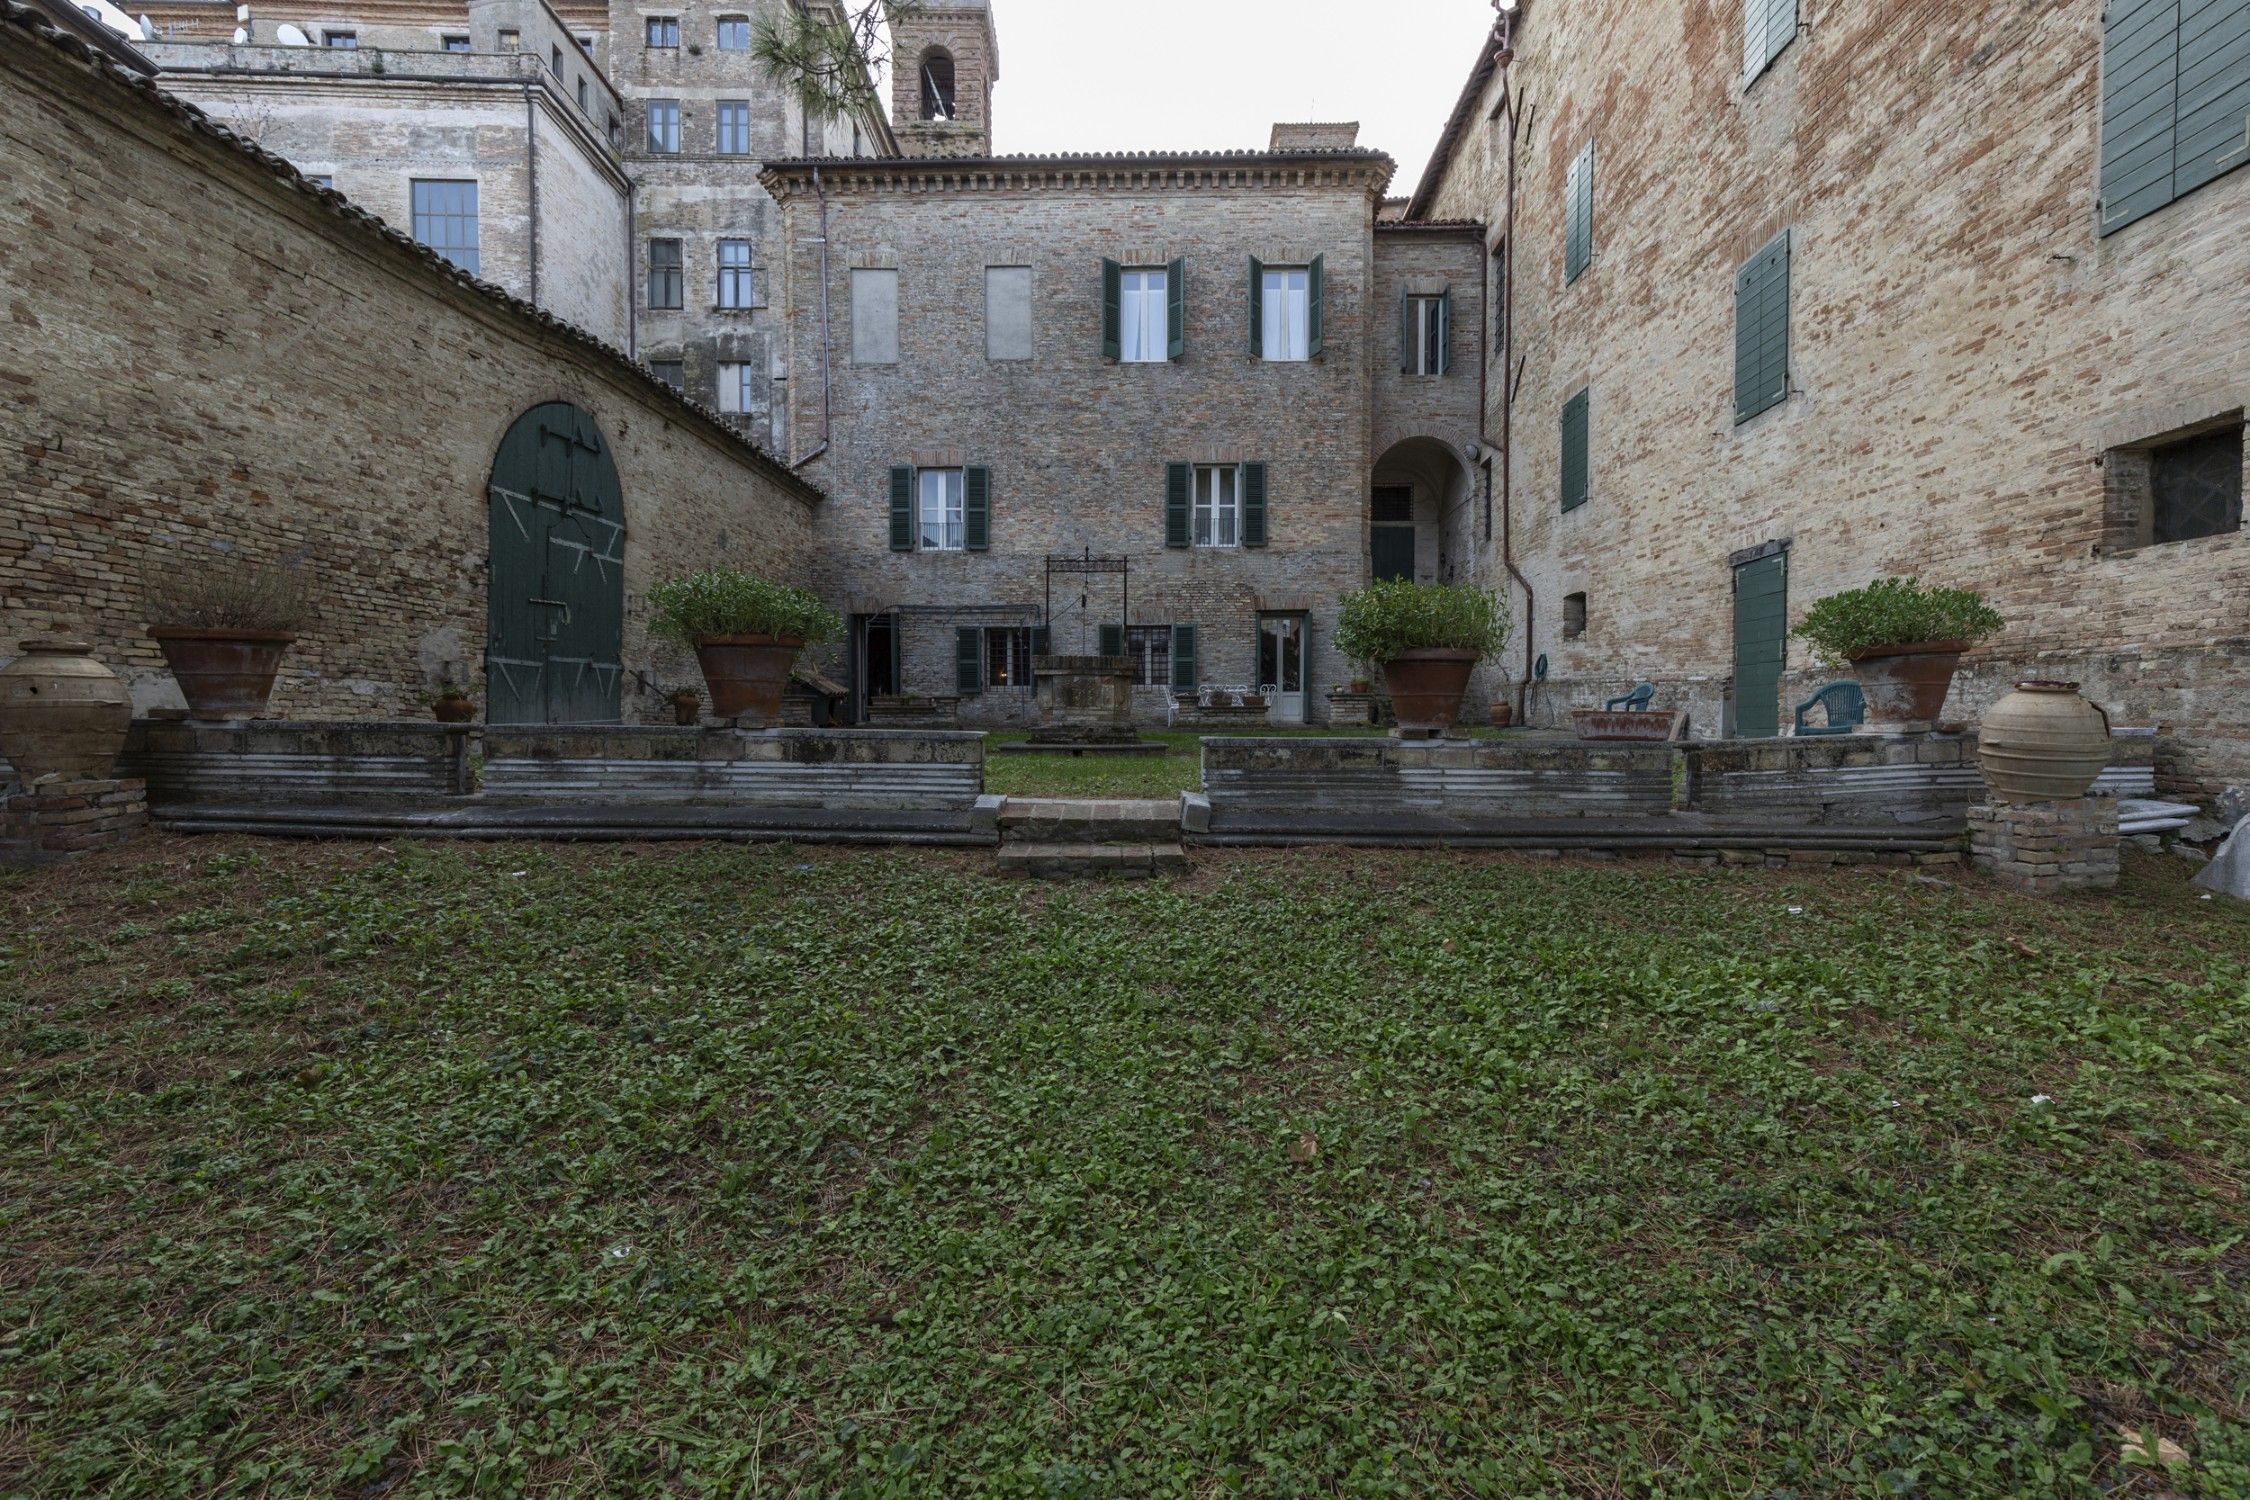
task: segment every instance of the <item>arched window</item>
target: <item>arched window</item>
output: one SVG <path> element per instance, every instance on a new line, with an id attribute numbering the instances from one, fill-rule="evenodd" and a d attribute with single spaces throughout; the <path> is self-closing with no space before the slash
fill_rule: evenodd
<path id="1" fill-rule="evenodd" d="M 955 65 L 952 56 L 941 48 L 933 48 L 924 54 L 920 64 L 921 118 L 926 121 L 955 119 L 957 114 Z"/>

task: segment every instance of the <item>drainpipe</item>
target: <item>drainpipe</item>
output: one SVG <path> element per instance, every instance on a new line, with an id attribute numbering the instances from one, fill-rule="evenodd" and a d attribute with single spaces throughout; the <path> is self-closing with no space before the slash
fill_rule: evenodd
<path id="1" fill-rule="evenodd" d="M 1503 90 L 1503 103 L 1510 129 L 1503 219 L 1504 273 L 1501 291 L 1501 328 L 1503 395 L 1501 412 L 1500 481 L 1503 567 L 1522 590 L 1525 598 L 1523 676 L 1516 693 L 1516 720 L 1528 726 L 1528 695 L 1533 676 L 1536 597 L 1530 582 L 1515 564 L 1512 554 L 1512 408 L 1521 379 L 1516 367 L 1514 336 L 1515 285 L 1518 254 L 1515 232 L 1521 99 L 1509 91 L 1509 68 L 1513 58 L 1512 37 L 1515 12 L 1506 12 L 1499 56 Z"/>
<path id="2" fill-rule="evenodd" d="M 526 158 L 529 210 L 529 301 L 535 309 L 539 306 L 539 197 L 536 150 L 536 86 L 527 84 L 525 88 L 526 122 Z"/>
<path id="3" fill-rule="evenodd" d="M 828 203 L 819 167 L 813 167 L 813 180 L 820 207 L 820 306 L 822 373 L 822 440 L 814 449 L 796 461 L 793 467 L 801 469 L 828 451 L 832 432 L 832 358 L 830 324 L 830 293 L 829 220 Z"/>
<path id="4" fill-rule="evenodd" d="M 628 175 L 626 189 L 626 253 L 624 262 L 628 270 L 626 289 L 628 330 L 627 351 L 629 357 L 637 360 L 637 312 L 638 288 L 635 257 L 637 228 L 636 221 L 635 182 Z"/>

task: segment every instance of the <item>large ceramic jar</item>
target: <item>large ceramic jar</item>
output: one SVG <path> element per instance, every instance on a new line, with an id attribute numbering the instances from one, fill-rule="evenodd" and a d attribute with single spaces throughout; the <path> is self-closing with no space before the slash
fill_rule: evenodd
<path id="1" fill-rule="evenodd" d="M 2110 762 L 2111 747 L 2110 724 L 2103 710 L 2080 695 L 2076 683 L 2047 681 L 2024 682 L 1985 713 L 1980 729 L 1979 750 L 1984 776 L 1995 798 L 2008 802 L 2066 801 L 2084 796 Z"/>
<path id="2" fill-rule="evenodd" d="M 0 752 L 26 784 L 51 774 L 74 780 L 107 779 L 125 742 L 132 715 L 130 700 L 122 681 L 90 653 L 87 641 L 51 636 L 21 642 L 22 655 L 0 672 Z"/>

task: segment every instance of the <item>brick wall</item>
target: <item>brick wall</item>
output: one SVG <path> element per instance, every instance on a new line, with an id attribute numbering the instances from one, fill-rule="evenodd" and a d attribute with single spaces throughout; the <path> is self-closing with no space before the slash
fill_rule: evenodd
<path id="1" fill-rule="evenodd" d="M 809 553 L 815 493 L 591 339 L 455 278 L 428 257 L 278 174 L 274 165 L 192 126 L 180 112 L 14 23 L 0 24 L 0 164 L 0 406 L 9 440 L 0 455 L 0 643 L 56 627 L 89 635 L 146 708 L 179 701 L 144 630 L 143 567 L 216 547 L 308 561 L 324 592 L 317 619 L 288 655 L 274 710 L 303 718 L 421 717 L 422 696 L 449 664 L 481 665 L 485 625 L 486 481 L 499 437 L 531 405 L 567 399 L 593 415 L 613 448 L 626 504 L 626 718 L 661 719 L 669 710 L 642 686 L 695 681 L 691 664 L 653 651 L 643 630 L 645 589 L 666 574 L 726 561 L 794 577 Z"/>
<path id="2" fill-rule="evenodd" d="M 2084 679 L 2123 723 L 2169 723 L 2191 744 L 2174 758 L 2205 785 L 2250 779 L 2250 534 L 2106 551 L 2103 451 L 2250 404 L 2250 172 L 2237 172 L 2107 240 L 2096 235 L 2102 6 L 1917 0 L 1877 7 L 1804 0 L 1805 32 L 1745 89 L 1738 4 L 1682 0 L 1580 0 L 1526 7 L 1508 75 L 1524 103 L 1518 139 L 1516 334 L 1526 374 L 1513 411 L 1515 550 L 1540 599 L 1536 648 L 1552 658 L 1556 711 L 1642 677 L 1698 703 L 1698 731 L 1718 733 L 1732 653 L 1730 552 L 1789 539 L 1789 613 L 1886 572 L 1982 588 L 2011 623 L 1970 666 L 1948 712 L 1970 718 L 2019 665 Z M 1794 234 L 1790 399 L 1741 427 L 1732 420 L 1733 282 L 1737 267 L 1784 228 Z M 1500 79 L 1472 106 L 1429 213 L 1504 221 L 1508 126 L 1488 126 Z M 1593 265 L 1565 286 L 1563 185 L 1568 163 L 1590 137 L 1597 141 Z M 1570 394 L 1592 388 L 1592 500 L 1567 516 L 1559 513 L 1560 410 Z M 1587 592 L 1591 627 L 1576 643 L 1560 639 L 1561 596 Z M 1783 706 L 1827 677 L 1793 644 Z"/>

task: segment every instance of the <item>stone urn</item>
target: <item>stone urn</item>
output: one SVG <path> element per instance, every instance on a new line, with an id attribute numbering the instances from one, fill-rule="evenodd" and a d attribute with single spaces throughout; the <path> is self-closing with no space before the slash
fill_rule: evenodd
<path id="1" fill-rule="evenodd" d="M 160 648 L 186 702 L 191 720 L 251 720 L 265 711 L 283 653 L 295 639 L 293 632 L 225 627 L 157 626 L 147 632 Z"/>
<path id="2" fill-rule="evenodd" d="M 770 635 L 728 635 L 700 637 L 695 647 L 716 716 L 750 728 L 765 728 L 780 717 L 782 697 L 804 640 Z"/>
<path id="3" fill-rule="evenodd" d="M 2012 803 L 2067 801 L 2084 796 L 2110 763 L 2111 727 L 2106 712 L 2080 694 L 2076 682 L 2027 681 L 1986 711 L 1979 730 L 1979 755 L 1985 779 L 1995 799 Z"/>
<path id="4" fill-rule="evenodd" d="M 1481 656 L 1477 652 L 1434 648 L 1408 650 L 1381 664 L 1399 730 L 1412 734 L 1441 734 L 1456 722 L 1472 676 Z"/>
<path id="5" fill-rule="evenodd" d="M 1875 646 L 1847 653 L 1850 670 L 1862 689 L 1866 707 L 1865 732 L 1876 734 L 1916 733 L 1931 727 L 1940 715 L 1967 642 L 1954 640 Z"/>
<path id="6" fill-rule="evenodd" d="M 122 680 L 90 654 L 90 645 L 80 638 L 48 637 L 21 641 L 22 655 L 0 673 L 0 753 L 26 785 L 50 774 L 73 780 L 107 779 L 124 744 L 133 712 Z"/>

